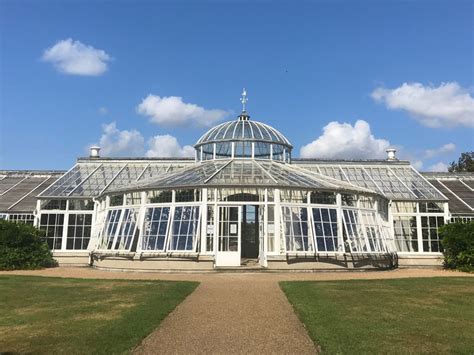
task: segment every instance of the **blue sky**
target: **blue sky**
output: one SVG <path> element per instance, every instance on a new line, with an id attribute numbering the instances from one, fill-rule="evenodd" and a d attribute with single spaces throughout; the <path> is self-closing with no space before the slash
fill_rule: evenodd
<path id="1" fill-rule="evenodd" d="M 0 0 L 1 63 L 0 120 L 0 169 L 69 169 L 78 156 L 86 156 L 89 144 L 101 144 L 104 154 L 112 156 L 142 156 L 189 155 L 190 147 L 212 124 L 234 118 L 240 111 L 239 95 L 245 86 L 249 94 L 248 110 L 252 118 L 270 124 L 285 134 L 294 145 L 294 156 L 325 158 L 381 158 L 387 146 L 397 146 L 400 157 L 409 159 L 422 170 L 442 169 L 462 152 L 474 149 L 473 48 L 474 3 L 467 1 L 306 1 L 223 1 L 178 2 L 164 1 L 22 1 Z"/>

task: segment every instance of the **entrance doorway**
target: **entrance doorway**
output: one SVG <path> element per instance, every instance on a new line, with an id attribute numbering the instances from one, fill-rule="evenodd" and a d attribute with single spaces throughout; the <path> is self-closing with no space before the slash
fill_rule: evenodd
<path id="1" fill-rule="evenodd" d="M 242 208 L 241 231 L 241 257 L 247 259 L 257 259 L 259 255 L 259 205 L 243 205 Z"/>
<path id="2" fill-rule="evenodd" d="M 218 206 L 218 238 L 217 242 L 218 249 L 216 255 L 216 266 L 240 266 L 241 258 L 241 217 L 242 206 Z"/>
<path id="3" fill-rule="evenodd" d="M 217 226 L 216 230 L 217 234 L 216 266 L 236 266 L 247 265 L 247 262 L 256 262 L 262 253 L 259 246 L 263 246 L 263 218 L 264 205 L 243 204 L 244 201 L 258 201 L 258 196 L 247 194 L 236 194 L 228 197 L 227 202 L 233 203 L 233 205 L 229 204 L 217 206 Z"/>

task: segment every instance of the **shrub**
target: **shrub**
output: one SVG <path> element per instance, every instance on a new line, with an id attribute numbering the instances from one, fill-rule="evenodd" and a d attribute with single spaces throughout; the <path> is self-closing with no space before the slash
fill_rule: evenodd
<path id="1" fill-rule="evenodd" d="M 53 259 L 52 254 L 47 245 L 43 240 L 44 233 L 30 225 L 13 223 L 6 221 L 0 221 L 0 270 L 33 269 L 56 266 L 57 262 Z"/>
<path id="2" fill-rule="evenodd" d="M 441 242 L 444 249 L 444 267 L 450 269 L 457 269 L 463 271 L 474 271 L 474 221 L 467 223 L 458 222 L 444 225 L 439 229 L 441 240 Z"/>

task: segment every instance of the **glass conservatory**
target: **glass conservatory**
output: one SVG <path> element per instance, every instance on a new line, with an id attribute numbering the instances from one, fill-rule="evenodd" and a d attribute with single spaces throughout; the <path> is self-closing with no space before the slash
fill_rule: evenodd
<path id="1" fill-rule="evenodd" d="M 233 267 L 252 264 L 258 267 L 288 268 L 321 265 L 324 260 L 334 266 L 337 260 L 358 260 L 363 259 L 378 260 L 388 256 L 414 253 L 438 255 L 441 248 L 437 231 L 448 217 L 447 199 L 408 163 L 394 159 L 385 161 L 324 161 L 291 159 L 292 146 L 282 133 L 267 125 L 254 120 L 244 111 L 238 118 L 210 129 L 196 142 L 196 159 L 114 159 L 95 156 L 79 159 L 76 165 L 42 193 L 39 198 L 36 214 L 39 227 L 45 230 L 48 243 L 57 256 L 88 254 L 91 263 L 104 267 L 150 269 L 175 269 Z"/>

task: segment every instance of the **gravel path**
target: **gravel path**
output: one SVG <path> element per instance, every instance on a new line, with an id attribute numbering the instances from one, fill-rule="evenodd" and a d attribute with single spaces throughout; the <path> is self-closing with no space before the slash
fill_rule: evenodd
<path id="1" fill-rule="evenodd" d="M 473 277 L 474 275 L 440 270 L 410 269 L 399 269 L 391 271 L 365 272 L 278 273 L 231 273 L 183 274 L 145 273 L 103 271 L 90 268 L 60 268 L 35 271 L 0 272 L 0 274 L 10 274 L 64 277 L 119 279 L 143 279 L 186 280 L 201 281 L 200 286 L 164 320 L 160 327 L 148 336 L 135 351 L 136 354 L 186 354 L 190 353 L 207 354 L 277 353 L 281 354 L 298 353 L 307 354 L 316 353 L 317 350 L 278 285 L 278 281 L 287 280 L 330 280 L 404 278 L 409 277 L 462 276 Z"/>
<path id="2" fill-rule="evenodd" d="M 49 269 L 37 270 L 5 271 L 0 271 L 0 275 L 24 275 L 58 277 L 109 279 L 131 279 L 154 280 L 184 280 L 206 282 L 212 280 L 218 280 L 221 282 L 232 282 L 235 280 L 248 280 L 254 283 L 262 281 L 271 281 L 276 282 L 280 281 L 303 280 L 338 280 L 361 279 L 380 279 L 395 278 L 418 277 L 474 277 L 474 274 L 463 273 L 459 272 L 434 269 L 398 269 L 386 271 L 364 271 L 314 272 L 305 272 L 301 273 L 291 272 L 282 273 L 270 272 L 258 272 L 232 273 L 228 272 L 214 273 L 185 273 L 131 272 L 108 271 L 85 267 L 58 267 Z"/>
<path id="3" fill-rule="evenodd" d="M 254 283 L 249 279 L 241 279 L 227 281 L 214 279 L 203 282 L 194 293 L 181 304 L 177 308 L 162 324 L 159 328 L 145 339 L 140 347 L 136 349 L 135 354 L 153 354 L 157 353 L 172 354 L 189 354 L 193 353 L 202 354 L 231 354 L 256 353 L 267 354 L 274 353 L 286 354 L 295 353 L 308 354 L 317 353 L 314 345 L 286 299 L 283 293 L 275 282 L 265 280 Z"/>

